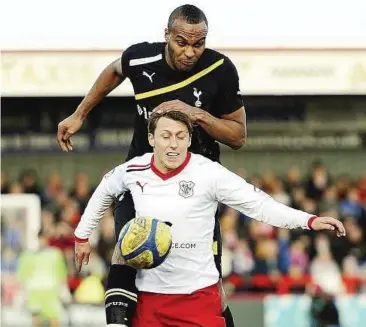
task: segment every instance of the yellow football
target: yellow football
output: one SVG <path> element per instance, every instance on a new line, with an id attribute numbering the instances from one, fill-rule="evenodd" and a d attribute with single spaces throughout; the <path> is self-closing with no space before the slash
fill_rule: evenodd
<path id="1" fill-rule="evenodd" d="M 128 222 L 123 228 L 119 236 L 119 242 L 122 256 L 127 264 L 137 269 L 150 269 L 159 266 L 166 258 L 170 251 L 172 244 L 172 239 L 171 230 L 169 225 L 157 219 L 149 217 L 141 217 L 139 218 L 135 218 Z"/>

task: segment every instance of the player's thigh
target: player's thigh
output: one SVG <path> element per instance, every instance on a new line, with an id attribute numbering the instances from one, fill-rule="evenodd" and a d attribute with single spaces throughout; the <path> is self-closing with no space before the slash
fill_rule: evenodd
<path id="1" fill-rule="evenodd" d="M 117 199 L 115 203 L 114 213 L 115 231 L 115 237 L 117 241 L 119 236 L 119 235 L 124 225 L 129 221 L 135 217 L 135 209 L 132 197 L 130 192 L 125 192 L 123 197 L 121 200 Z"/>
<path id="2" fill-rule="evenodd" d="M 165 303 L 162 317 L 164 318 L 164 322 L 168 325 L 184 327 L 205 327 L 209 326 L 214 327 L 225 327 L 225 321 L 222 316 L 220 291 L 219 290 L 218 285 L 213 285 L 197 291 L 189 295 L 183 295 L 172 297 L 171 303 Z"/>
<path id="3" fill-rule="evenodd" d="M 155 294 L 149 293 L 140 293 L 138 299 L 137 305 L 136 312 L 133 318 L 132 327 L 166 327 L 160 320 L 158 316 L 159 308 L 158 303 L 159 305 L 159 296 Z"/>

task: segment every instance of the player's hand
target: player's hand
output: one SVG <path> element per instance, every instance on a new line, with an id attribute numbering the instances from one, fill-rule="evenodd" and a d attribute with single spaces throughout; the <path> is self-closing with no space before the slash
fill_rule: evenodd
<path id="1" fill-rule="evenodd" d="M 161 113 L 169 111 L 181 111 L 189 116 L 192 122 L 195 123 L 196 121 L 204 112 L 203 110 L 196 107 L 193 107 L 179 100 L 174 100 L 170 101 L 167 101 L 162 103 L 152 111 L 155 113 Z"/>
<path id="2" fill-rule="evenodd" d="M 77 272 L 80 272 L 83 264 L 86 265 L 88 264 L 91 251 L 91 247 L 89 241 L 83 243 L 75 241 L 75 263 Z"/>
<path id="3" fill-rule="evenodd" d="M 311 228 L 315 231 L 319 231 L 328 230 L 335 231 L 337 236 L 339 237 L 347 235 L 344 227 L 342 223 L 338 220 L 334 218 L 330 217 L 318 217 L 313 220 L 311 224 Z"/>
<path id="4" fill-rule="evenodd" d="M 57 138 L 58 143 L 60 147 L 63 151 L 68 152 L 73 150 L 72 144 L 71 137 L 74 134 L 81 128 L 83 121 L 83 120 L 74 114 L 73 114 L 68 117 L 59 123 L 58 127 Z"/>

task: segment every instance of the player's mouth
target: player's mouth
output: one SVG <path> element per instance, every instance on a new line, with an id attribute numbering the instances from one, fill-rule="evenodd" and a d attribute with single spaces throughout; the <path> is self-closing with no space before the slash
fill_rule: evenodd
<path id="1" fill-rule="evenodd" d="M 175 152 L 168 152 L 167 154 L 166 152 L 167 160 L 171 162 L 177 162 L 175 161 L 179 158 L 180 154 Z"/>
<path id="2" fill-rule="evenodd" d="M 169 152 L 166 154 L 168 158 L 175 158 L 179 157 L 179 153 L 173 152 Z"/>
<path id="3" fill-rule="evenodd" d="M 188 68 L 192 68 L 194 64 L 194 62 L 192 61 L 183 61 L 181 62 L 184 67 L 188 69 Z"/>

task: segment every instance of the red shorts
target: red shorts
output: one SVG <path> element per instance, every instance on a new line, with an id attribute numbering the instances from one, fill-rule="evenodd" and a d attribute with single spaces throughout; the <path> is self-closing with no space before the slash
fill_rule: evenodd
<path id="1" fill-rule="evenodd" d="M 137 305 L 137 310 L 132 325 L 134 327 L 170 327 L 174 326 L 185 327 L 225 327 L 225 321 L 222 316 L 221 301 L 221 296 L 217 284 L 198 290 L 191 294 L 175 295 L 162 294 L 143 292 L 139 293 Z"/>

